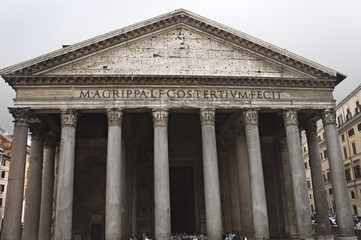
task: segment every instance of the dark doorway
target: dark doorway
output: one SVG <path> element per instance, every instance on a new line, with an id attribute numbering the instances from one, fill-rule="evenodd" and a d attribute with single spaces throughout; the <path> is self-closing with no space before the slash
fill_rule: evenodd
<path id="1" fill-rule="evenodd" d="M 170 167 L 170 173 L 171 213 L 171 229 L 172 233 L 194 233 L 195 231 L 194 189 L 193 172 L 193 167 Z"/>

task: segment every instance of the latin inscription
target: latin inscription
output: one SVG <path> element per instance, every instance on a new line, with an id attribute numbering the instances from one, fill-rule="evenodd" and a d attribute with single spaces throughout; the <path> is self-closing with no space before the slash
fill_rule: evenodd
<path id="1" fill-rule="evenodd" d="M 111 98 L 116 99 L 235 99 L 233 100 L 242 99 L 282 99 L 282 91 L 270 90 L 207 90 L 189 89 L 185 90 L 181 89 L 117 89 L 105 89 L 103 90 L 80 90 L 79 98 L 88 98 L 92 99 L 96 98 L 98 99 L 102 98 L 107 99 Z"/>

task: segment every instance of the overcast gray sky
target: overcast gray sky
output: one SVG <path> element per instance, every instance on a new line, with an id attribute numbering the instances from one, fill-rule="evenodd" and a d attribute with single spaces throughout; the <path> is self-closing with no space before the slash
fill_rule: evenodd
<path id="1" fill-rule="evenodd" d="M 103 0 L 99 1 L 91 0 L 33 0 L 29 1 L 9 0 L 2 0 L 0 10 L 0 69 L 50 52 L 59 49 L 63 45 L 76 43 L 125 26 L 181 8 L 185 9 L 238 30 L 246 33 L 342 73 L 348 76 L 343 82 L 336 87 L 334 94 L 335 100 L 340 101 L 361 83 L 361 64 L 359 58 L 361 54 L 361 0 L 261 0 L 225 0 L 221 1 L 173 0 Z M 14 91 L 4 80 L 0 78 L 0 126 L 11 133 L 13 129 L 12 119 L 6 107 L 13 106 Z"/>

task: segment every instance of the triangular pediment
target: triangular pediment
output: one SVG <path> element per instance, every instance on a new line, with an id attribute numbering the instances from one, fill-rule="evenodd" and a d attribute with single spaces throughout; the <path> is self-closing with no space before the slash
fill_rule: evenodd
<path id="1" fill-rule="evenodd" d="M 293 70 L 287 66 L 273 61 L 269 61 L 263 57 L 248 51 L 204 33 L 185 26 L 177 26 L 173 28 L 155 35 L 145 37 L 129 43 L 121 44 L 120 46 L 96 53 L 90 56 L 70 63 L 60 67 L 39 73 L 42 75 L 149 75 L 167 75 L 206 76 L 259 77 L 310 78 L 310 76 L 299 71 Z"/>
<path id="2" fill-rule="evenodd" d="M 22 63 L 0 70 L 0 75 L 6 80 L 12 77 L 25 76 L 91 75 L 180 75 L 185 76 L 189 75 L 200 76 L 207 75 L 211 76 L 250 77 L 307 78 L 341 81 L 346 77 L 342 74 L 258 39 L 185 10 L 181 9 L 93 38 L 70 46 Z"/>

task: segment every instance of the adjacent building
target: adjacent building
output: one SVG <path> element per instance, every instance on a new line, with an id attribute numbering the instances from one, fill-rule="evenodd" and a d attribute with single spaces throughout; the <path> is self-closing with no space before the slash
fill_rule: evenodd
<path id="1" fill-rule="evenodd" d="M 4 211 L 6 198 L 6 194 L 8 179 L 10 162 L 11 154 L 11 140 L 7 137 L 2 134 L 0 134 L 0 215 L 1 219 L 0 228 L 1 230 L 2 224 L 2 220 L 4 215 Z"/>
<path id="2" fill-rule="evenodd" d="M 348 189 L 348 197 L 349 197 L 353 215 L 361 215 L 361 170 L 360 166 L 361 154 L 361 108 L 360 104 L 361 100 L 361 85 L 360 85 L 355 89 L 344 99 L 336 106 L 337 126 L 338 133 L 342 155 L 342 159 L 345 171 L 345 177 Z M 321 125 L 317 130 L 317 137 L 319 145 L 319 150 L 322 163 L 322 167 L 329 211 L 330 215 L 335 213 L 335 205 L 333 195 L 332 182 L 328 157 L 328 153 L 326 144 L 324 128 Z M 308 153 L 307 141 L 305 140 L 302 144 L 304 161 L 306 172 L 307 183 L 309 190 L 310 208 L 313 213 L 315 211 L 315 207 L 313 195 L 313 189 L 311 172 Z"/>

